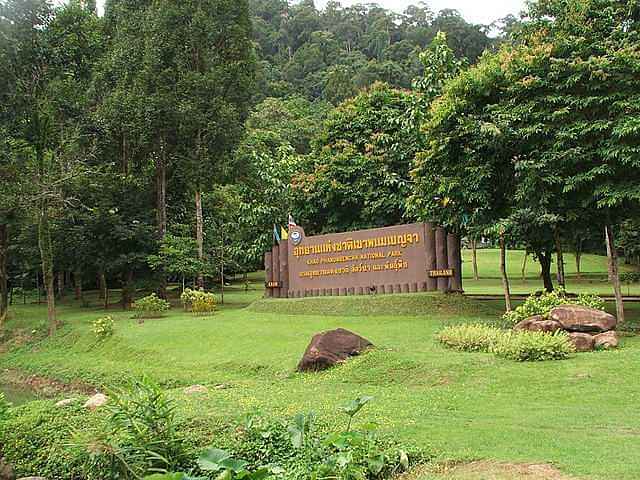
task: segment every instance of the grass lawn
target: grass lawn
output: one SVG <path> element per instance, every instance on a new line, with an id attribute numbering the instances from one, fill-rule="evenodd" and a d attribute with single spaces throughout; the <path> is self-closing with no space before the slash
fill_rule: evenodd
<path id="1" fill-rule="evenodd" d="M 565 256 L 565 272 L 568 291 L 575 293 L 597 293 L 603 295 L 613 295 L 613 290 L 607 279 L 607 259 L 603 256 L 588 254 L 583 255 L 580 278 L 577 277 L 574 254 L 568 252 Z M 463 285 L 466 292 L 472 294 L 502 294 L 502 287 L 499 269 L 499 249 L 480 249 L 478 253 L 478 268 L 480 280 L 473 280 L 472 254 L 470 250 L 463 250 Z M 539 263 L 530 255 L 527 260 L 524 279 L 522 275 L 522 268 L 524 257 L 524 251 L 518 250 L 509 250 L 507 258 L 507 267 L 512 293 L 519 294 L 527 294 L 543 289 Z M 623 285 L 623 295 L 640 295 L 640 284 Z M 633 266 L 620 265 L 621 272 L 635 271 Z M 554 283 L 558 285 L 555 279 L 557 265 L 554 260 L 552 267 L 552 273 L 554 277 Z"/>
<path id="2" fill-rule="evenodd" d="M 433 337 L 443 326 L 455 322 L 489 321 L 500 316 L 501 303 L 434 294 L 282 300 L 258 300 L 263 292 L 256 285 L 246 293 L 239 287 L 227 292 L 225 305 L 213 317 L 194 317 L 175 308 L 165 317 L 138 324 L 127 311 L 110 310 L 117 323 L 114 337 L 98 343 L 90 330 L 90 322 L 105 313 L 99 307 L 82 308 L 71 302 L 60 307 L 60 316 L 66 326 L 53 338 L 43 338 L 45 307 L 36 305 L 16 306 L 8 330 L 37 338 L 0 355 L 0 385 L 9 370 L 29 372 L 67 381 L 80 380 L 95 385 L 120 385 L 126 377 L 147 375 L 173 391 L 183 414 L 205 423 L 256 411 L 285 416 L 312 409 L 329 421 L 336 421 L 336 406 L 361 394 L 374 395 L 375 401 L 367 407 L 359 421 L 375 420 L 385 430 L 405 442 L 431 449 L 442 459 L 551 464 L 565 474 L 588 479 L 640 479 L 640 411 L 635 407 L 640 400 L 636 377 L 640 366 L 640 338 L 626 335 L 618 351 L 579 354 L 560 362 L 516 363 L 485 354 L 458 353 L 442 348 Z M 336 327 L 348 328 L 372 340 L 377 349 L 338 368 L 319 374 L 297 374 L 293 371 L 312 334 Z M 441 474 L 424 471 L 411 479 L 530 478 L 503 475 L 483 476 L 468 472 Z M 211 390 L 203 397 L 184 397 L 179 388 L 192 384 L 225 385 L 229 388 Z M 628 304 L 629 322 L 640 323 L 640 304 Z"/>

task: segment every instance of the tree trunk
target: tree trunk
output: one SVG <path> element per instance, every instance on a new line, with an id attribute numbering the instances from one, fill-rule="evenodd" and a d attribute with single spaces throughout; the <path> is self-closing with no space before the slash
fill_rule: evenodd
<path id="1" fill-rule="evenodd" d="M 58 300 L 62 300 L 64 296 L 65 281 L 64 280 L 64 271 L 60 271 L 58 272 L 57 273 L 57 296 Z"/>
<path id="2" fill-rule="evenodd" d="M 551 260 L 552 256 L 550 252 L 538 252 L 537 254 L 541 267 L 541 274 L 543 281 L 544 288 L 548 292 L 553 292 L 554 288 L 551 273 Z"/>
<path id="3" fill-rule="evenodd" d="M 106 275 L 104 271 L 99 272 L 99 279 L 100 297 L 103 301 L 104 308 L 107 309 L 108 307 L 108 298 L 107 300 L 108 292 L 108 288 L 107 284 Z"/>
<path id="4" fill-rule="evenodd" d="M 623 299 L 622 294 L 618 268 L 618 259 L 617 250 L 615 246 L 615 239 L 612 225 L 607 225 L 605 228 L 605 236 L 608 260 L 608 264 L 609 276 L 613 285 L 616 303 L 616 313 L 618 322 L 621 323 L 625 321 Z"/>
<path id="5" fill-rule="evenodd" d="M 526 271 L 527 261 L 529 256 L 529 252 L 528 248 L 525 252 L 522 265 L 521 272 L 521 277 L 523 282 L 527 281 L 526 280 Z"/>
<path id="6" fill-rule="evenodd" d="M 501 235 L 499 240 L 500 246 L 500 269 L 505 299 L 505 307 L 507 312 L 512 311 L 510 288 L 506 265 L 506 245 L 504 235 Z"/>
<path id="7" fill-rule="evenodd" d="M 560 286 L 564 289 L 566 286 L 565 277 L 564 258 L 562 244 L 559 231 L 556 227 L 554 233 L 554 237 L 556 250 L 557 260 L 557 279 Z"/>
<path id="8" fill-rule="evenodd" d="M 225 273 L 224 266 L 224 231 L 222 231 L 221 244 L 220 264 L 221 284 L 221 304 L 224 304 L 224 292 L 225 288 L 224 279 L 224 271 Z"/>
<path id="9" fill-rule="evenodd" d="M 204 250 L 203 227 L 203 217 L 201 193 L 198 188 L 195 193 L 196 221 L 196 238 L 198 258 L 201 263 L 204 259 Z M 204 273 L 199 270 L 197 278 L 198 287 L 204 290 Z"/>
<path id="10" fill-rule="evenodd" d="M 79 301 L 82 300 L 83 293 L 82 286 L 82 273 L 79 271 L 75 271 L 73 274 L 75 293 L 75 300 Z"/>
<path id="11" fill-rule="evenodd" d="M 133 287 L 134 273 L 132 269 L 128 269 L 125 281 L 123 285 L 122 291 L 121 302 L 123 310 L 127 310 L 130 309 L 132 302 Z"/>
<path id="12" fill-rule="evenodd" d="M 472 258 L 473 276 L 474 280 L 479 280 L 479 276 L 477 258 L 477 241 L 474 237 L 471 241 L 472 253 Z"/>
<path id="13" fill-rule="evenodd" d="M 106 278 L 105 276 L 104 281 L 104 297 L 103 306 L 104 310 L 108 310 L 109 308 L 109 290 Z"/>
<path id="14" fill-rule="evenodd" d="M 8 224 L 0 224 L 0 330 L 7 316 L 9 303 L 8 300 L 8 275 L 7 266 L 9 242 L 8 231 Z"/>
<path id="15" fill-rule="evenodd" d="M 166 176 L 166 142 L 163 135 L 160 139 L 159 151 L 156 160 L 156 214 L 158 239 L 161 243 L 166 235 L 167 225 L 166 198 L 167 179 Z M 167 284 L 165 272 L 160 270 L 160 282 L 157 294 L 162 298 L 166 298 L 167 294 L 166 290 Z"/>
<path id="16" fill-rule="evenodd" d="M 582 278 L 581 265 L 581 260 L 582 254 L 581 250 L 577 249 L 575 253 L 576 269 L 577 274 L 577 278 L 580 279 Z"/>
<path id="17" fill-rule="evenodd" d="M 49 329 L 49 335 L 53 335 L 58 327 L 56 316 L 53 265 L 53 252 L 50 228 L 49 210 L 49 206 L 43 201 L 40 206 L 38 220 L 38 241 L 41 258 L 43 278 L 43 282 L 46 294 L 47 304 L 47 313 Z"/>

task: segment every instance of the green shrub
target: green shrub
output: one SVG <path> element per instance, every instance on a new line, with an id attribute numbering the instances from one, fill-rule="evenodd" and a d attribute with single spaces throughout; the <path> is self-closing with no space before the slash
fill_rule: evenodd
<path id="1" fill-rule="evenodd" d="M 214 294 L 210 293 L 205 293 L 194 300 L 192 307 L 192 313 L 199 315 L 204 315 L 214 313 L 216 308 L 216 300 Z"/>
<path id="2" fill-rule="evenodd" d="M 136 301 L 135 302 L 132 307 L 135 311 L 135 318 L 153 318 L 162 316 L 162 314 L 170 309 L 170 303 L 167 301 L 158 297 L 155 293 L 153 293 Z"/>
<path id="3" fill-rule="evenodd" d="M 504 332 L 498 328 L 480 324 L 464 324 L 462 325 L 450 326 L 443 329 L 437 336 L 438 340 L 450 348 L 461 351 L 474 352 L 490 352 L 492 346 Z"/>
<path id="4" fill-rule="evenodd" d="M 200 293 L 199 290 L 194 289 L 186 288 L 182 293 L 180 298 L 185 311 L 191 311 L 191 307 L 197 295 Z"/>
<path id="5" fill-rule="evenodd" d="M 577 297 L 568 297 L 565 290 L 558 289 L 552 292 L 545 292 L 539 295 L 534 294 L 528 297 L 523 304 L 511 311 L 504 314 L 503 319 L 506 324 L 511 327 L 523 320 L 536 315 L 547 317 L 553 308 L 562 305 L 570 304 L 583 306 L 601 310 L 604 310 L 604 301 L 596 295 L 585 294 L 581 294 Z"/>
<path id="6" fill-rule="evenodd" d="M 421 451 L 408 452 L 396 443 L 378 435 L 373 424 L 367 424 L 360 430 L 351 429 L 352 419 L 370 401 L 372 397 L 361 397 L 340 408 L 349 418 L 346 430 L 329 429 L 326 425 L 317 425 L 313 414 L 298 414 L 288 423 L 279 420 L 271 421 L 261 417 L 249 416 L 241 427 L 236 429 L 236 438 L 223 448 L 210 448 L 199 457 L 198 466 L 201 472 L 218 474 L 218 478 L 232 479 L 285 478 L 289 480 L 327 479 L 344 480 L 361 480 L 390 478 L 408 469 L 410 465 L 424 460 L 425 456 Z M 154 477 L 154 480 L 172 480 L 176 478 L 185 479 L 184 476 Z"/>
<path id="7" fill-rule="evenodd" d="M 553 334 L 540 332 L 519 331 L 505 330 L 485 325 L 474 324 L 447 327 L 440 332 L 437 337 L 440 342 L 453 349 L 470 352 L 489 352 L 501 357 L 517 361 L 535 361 L 564 359 L 574 352 L 574 348 L 565 333 L 560 331 Z"/>
<path id="8" fill-rule="evenodd" d="M 115 322 L 111 316 L 106 316 L 97 319 L 92 322 L 92 331 L 99 339 L 103 339 L 113 335 L 115 328 Z"/>
<path id="9" fill-rule="evenodd" d="M 211 417 L 193 418 L 167 397 L 153 384 L 138 382 L 137 386 L 122 392 L 111 392 L 108 405 L 93 412 L 82 407 L 82 401 L 63 408 L 55 408 L 52 401 L 37 401 L 12 409 L 8 419 L 0 424 L 0 456 L 13 466 L 19 476 L 27 476 L 35 473 L 60 480 L 96 480 L 119 479 L 126 480 L 174 471 L 191 472 L 187 475 L 175 474 L 153 477 L 154 479 L 183 480 L 196 477 L 214 478 L 221 472 L 225 478 L 263 478 L 267 472 L 275 479 L 300 480 L 327 478 L 338 480 L 368 480 L 389 478 L 413 465 L 428 460 L 424 452 L 416 448 L 407 448 L 389 437 L 378 433 L 373 424 L 362 422 L 347 431 L 348 418 L 339 426 L 318 422 L 312 414 L 300 414 L 291 419 L 269 418 L 249 415 L 240 427 L 234 422 L 213 423 Z M 341 409 L 351 420 L 368 401 L 368 397 L 361 397 Z M 209 449 L 200 459 L 210 463 L 198 465 L 196 456 L 215 438 L 216 450 Z M 209 467 L 219 472 L 213 475 Z"/>
<path id="10" fill-rule="evenodd" d="M 567 359 L 575 350 L 571 343 L 567 334 L 561 330 L 553 333 L 525 331 L 507 331 L 496 338 L 496 342 L 491 346 L 491 351 L 498 356 L 508 359 L 518 361 L 539 361 Z"/>
<path id="11" fill-rule="evenodd" d="M 181 299 L 184 309 L 198 315 L 205 315 L 215 312 L 216 306 L 216 299 L 214 294 L 198 290 L 187 289 L 181 294 Z"/>
<path id="12" fill-rule="evenodd" d="M 131 386 L 125 390 L 110 392 L 107 408 L 110 414 L 105 429 L 102 433 L 100 441 L 93 443 L 99 447 L 94 449 L 94 460 L 98 460 L 97 464 L 109 464 L 112 472 L 117 478 L 128 479 L 136 479 L 148 474 L 175 470 L 185 464 L 188 457 L 186 443 L 178 433 L 175 411 L 175 404 L 159 386 L 148 380 L 134 381 Z"/>

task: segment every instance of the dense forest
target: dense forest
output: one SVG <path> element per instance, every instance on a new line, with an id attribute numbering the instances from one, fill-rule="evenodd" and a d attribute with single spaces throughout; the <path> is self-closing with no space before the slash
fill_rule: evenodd
<path id="1" fill-rule="evenodd" d="M 458 58 L 465 58 L 473 64 L 486 49 L 495 45 L 498 40 L 487 37 L 488 26 L 468 24 L 455 9 L 433 12 L 427 5 L 411 6 L 402 14 L 391 12 L 372 3 L 343 8 L 338 1 L 330 1 L 324 10 L 317 11 L 312 0 L 305 0 L 290 6 L 285 0 L 251 0 L 250 5 L 258 65 L 257 82 L 257 98 L 301 95 L 309 99 L 321 99 L 336 104 L 355 95 L 359 91 L 377 81 L 382 81 L 399 88 L 411 88 L 413 81 L 420 76 L 423 68 L 419 55 L 434 39 L 438 31 L 446 32 L 448 43 Z"/>
<path id="2" fill-rule="evenodd" d="M 107 0 L 104 16 L 97 16 L 94 2 L 75 0 L 55 9 L 47 0 L 2 0 L 0 10 L 0 320 L 20 292 L 44 290 L 48 303 L 51 330 L 56 329 L 55 300 L 71 292 L 80 300 L 84 288 L 99 288 L 106 307 L 114 300 L 127 309 L 139 289 L 154 290 L 164 297 L 169 281 L 206 286 L 223 283 L 226 275 L 259 269 L 275 225 L 285 224 L 290 214 L 311 233 L 380 226 L 435 217 L 424 202 L 435 199 L 451 216 L 436 219 L 471 239 L 500 237 L 477 212 L 483 208 L 458 213 L 454 192 L 443 189 L 439 174 L 425 167 L 424 158 L 439 158 L 432 139 L 441 138 L 439 145 L 453 148 L 452 138 L 432 126 L 433 113 L 457 87 L 464 93 L 476 91 L 456 81 L 464 71 L 474 79 L 499 51 L 527 44 L 561 9 L 555 4 L 534 6 L 523 19 L 508 17 L 491 26 L 472 25 L 453 10 L 432 11 L 424 3 L 397 14 L 373 4 L 342 7 L 334 0 L 318 11 L 311 0 L 293 3 L 281 0 L 184 0 L 180 2 L 140 0 Z M 525 248 L 539 260 L 549 290 L 551 255 L 564 249 L 603 252 L 601 221 L 583 222 L 577 209 L 570 218 L 549 210 L 549 198 L 542 213 L 521 208 L 506 213 L 512 226 L 508 243 Z M 620 246 L 629 260 L 638 259 L 637 218 L 627 214 L 614 217 L 621 227 Z M 460 118 L 481 119 L 478 130 L 486 135 L 499 130 L 489 119 L 463 110 Z M 533 182 L 529 192 L 509 192 L 519 202 L 539 191 Z M 469 151 L 461 146 L 446 158 L 453 161 Z M 477 98 L 484 99 L 493 90 L 478 88 Z M 109 299 L 109 289 L 119 289 L 117 299 Z"/>

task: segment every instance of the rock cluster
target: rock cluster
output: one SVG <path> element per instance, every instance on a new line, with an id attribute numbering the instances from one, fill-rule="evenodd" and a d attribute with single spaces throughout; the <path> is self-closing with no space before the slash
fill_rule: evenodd
<path id="1" fill-rule="evenodd" d="M 350 357 L 358 355 L 373 345 L 370 341 L 354 333 L 342 328 L 338 329 L 316 334 L 313 337 L 297 367 L 297 371 L 317 371 L 324 370 L 344 361 Z"/>
<path id="2" fill-rule="evenodd" d="M 517 324 L 513 329 L 520 330 L 551 332 L 562 330 L 567 332 L 570 340 L 578 352 L 590 351 L 596 349 L 603 349 L 616 348 L 618 344 L 618 337 L 615 331 L 618 322 L 615 317 L 603 311 L 577 305 L 565 305 L 554 308 L 550 313 L 549 317 L 535 316 L 524 320 Z"/>

